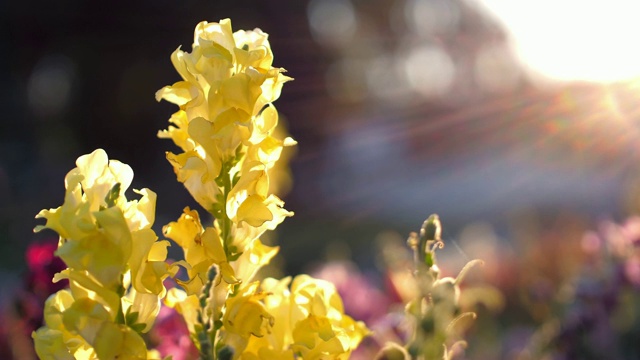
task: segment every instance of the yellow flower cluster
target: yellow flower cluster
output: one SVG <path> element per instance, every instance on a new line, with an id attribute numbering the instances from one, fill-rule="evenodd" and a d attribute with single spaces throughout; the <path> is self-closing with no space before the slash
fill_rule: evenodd
<path id="1" fill-rule="evenodd" d="M 312 278 L 307 275 L 299 275 L 291 281 L 291 276 L 280 280 L 269 278 L 263 280 L 259 290 L 257 281 L 246 288 L 246 293 L 232 300 L 228 305 L 230 311 L 225 314 L 224 323 L 227 327 L 233 326 L 236 330 L 228 333 L 224 340 L 240 352 L 240 358 L 249 360 L 292 359 L 299 357 L 306 360 L 333 359 L 348 359 L 351 352 L 369 332 L 362 322 L 357 322 L 344 313 L 342 301 L 337 293 L 334 285 L 326 281 Z M 261 323 L 246 321 L 241 309 L 248 313 L 260 313 L 263 318 Z"/>
<path id="2" fill-rule="evenodd" d="M 228 217 L 251 238 L 256 238 L 267 228 L 272 229 L 291 213 L 281 209 L 282 201 L 275 196 L 268 194 L 268 173 L 279 159 L 283 146 L 294 145 L 295 141 L 290 138 L 279 140 L 272 136 L 278 122 L 278 113 L 272 104 L 280 95 L 282 84 L 292 79 L 282 74 L 285 70 L 272 67 L 273 57 L 266 34 L 259 30 L 232 32 L 230 20 L 226 19 L 216 23 L 201 22 L 196 27 L 192 52 L 188 53 L 178 49 L 171 55 L 172 62 L 183 80 L 163 88 L 156 93 L 156 100 L 164 99 L 181 107 L 170 119 L 172 126 L 158 134 L 163 138 L 171 138 L 184 152 L 178 155 L 168 152 L 167 157 L 173 166 L 179 181 L 185 185 L 195 199 L 208 211 L 216 212 L 222 185 L 215 180 L 222 176 L 231 176 L 236 183 L 225 204 Z M 256 229 L 244 229 L 243 222 Z"/>
<path id="3" fill-rule="evenodd" d="M 159 241 L 151 227 L 154 223 L 156 194 L 147 188 L 136 192 L 143 197 L 139 200 L 128 201 L 124 194 L 134 178 L 130 166 L 115 160 L 109 160 L 104 150 L 99 149 L 78 159 L 75 168 L 68 173 L 65 179 L 66 193 L 63 205 L 55 209 L 41 211 L 36 217 L 46 218 L 46 225 L 37 227 L 36 232 L 46 227 L 56 231 L 60 236 L 57 254 L 69 268 L 56 275 L 54 280 L 69 279 L 70 288 L 53 295 L 47 302 L 45 309 L 45 325 L 34 334 L 36 351 L 40 358 L 71 359 L 111 359 L 116 358 L 147 359 L 147 348 L 139 334 L 150 329 L 160 308 L 160 300 L 167 293 L 162 281 L 177 270 L 166 263 L 168 241 Z"/>
<path id="4" fill-rule="evenodd" d="M 202 359 L 216 359 L 224 350 L 235 359 L 346 359 L 368 332 L 365 325 L 344 314 L 342 302 L 332 284 L 303 275 L 294 278 L 255 280 L 256 273 L 278 253 L 278 248 L 265 245 L 259 240 L 265 231 L 272 230 L 292 213 L 283 208 L 283 201 L 272 192 L 282 166 L 277 164 L 284 147 L 294 145 L 295 141 L 289 137 L 277 138 L 278 114 L 272 103 L 279 97 L 283 83 L 292 79 L 282 74 L 285 70 L 272 67 L 273 57 L 266 34 L 259 30 L 232 32 L 230 20 L 214 23 L 202 22 L 196 26 L 193 48 L 190 53 L 177 49 L 170 58 L 183 80 L 157 91 L 156 97 L 176 104 L 180 109 L 171 116 L 169 128 L 159 132 L 158 137 L 171 139 L 183 151 L 178 154 L 168 152 L 167 157 L 177 176 L 195 199 L 215 220 L 208 226 L 204 225 L 198 212 L 187 207 L 177 220 L 164 226 L 163 233 L 183 250 L 184 259 L 170 265 L 166 260 L 169 240 L 158 241 L 153 229 L 156 194 L 147 189 L 136 191 L 142 199 L 130 201 L 124 195 L 134 176 L 130 167 L 108 157 L 102 149 L 80 157 L 65 179 L 66 192 L 64 204 L 58 208 L 42 211 L 36 216 L 47 219 L 46 224 L 35 229 L 49 228 L 61 235 L 57 255 L 69 266 L 54 279 L 69 279 L 71 287 L 51 296 L 46 303 L 45 326 L 33 334 L 38 357 L 45 359 L 137 359 L 158 358 L 158 353 L 148 350 L 141 335 L 151 329 L 162 300 L 182 314 Z M 173 277 L 181 288 L 166 289 L 163 282 L 168 277 Z M 185 275 L 177 276 L 179 266 L 185 269 Z"/>
<path id="5" fill-rule="evenodd" d="M 197 212 L 187 208 L 178 220 L 167 225 L 163 232 L 183 248 L 188 269 L 187 279 L 178 281 L 186 291 L 171 289 L 166 303 L 174 306 L 182 313 L 195 337 L 207 342 L 207 336 L 198 336 L 198 332 L 218 333 L 213 337 L 218 347 L 225 346 L 232 348 L 236 358 L 248 359 L 301 358 L 308 359 L 346 359 L 367 332 L 366 327 L 343 314 L 342 303 L 333 285 L 305 276 L 297 277 L 289 291 L 289 279 L 252 281 L 256 272 L 276 255 L 278 248 L 263 245 L 258 238 L 267 230 L 272 230 L 292 213 L 282 208 L 283 202 L 270 191 L 283 148 L 296 143 L 289 136 L 282 140 L 275 137 L 279 116 L 272 102 L 279 97 L 283 84 L 292 79 L 282 74 L 285 70 L 272 67 L 273 57 L 266 34 L 260 30 L 232 32 L 230 20 L 226 19 L 216 23 L 201 22 L 196 28 L 191 53 L 177 49 L 170 58 L 183 80 L 157 91 L 156 98 L 176 103 L 181 109 L 172 115 L 169 129 L 159 132 L 160 138 L 170 138 L 184 152 L 166 154 L 177 176 L 200 205 L 213 214 L 216 223 L 209 227 L 202 226 Z M 211 286 L 210 270 L 213 265 L 219 273 L 218 281 Z"/>
<path id="6" fill-rule="evenodd" d="M 157 100 L 165 99 L 180 106 L 180 110 L 171 116 L 169 129 L 159 132 L 159 138 L 171 138 L 184 152 L 177 155 L 168 151 L 167 158 L 172 165 L 179 181 L 183 183 L 197 202 L 216 217 L 216 227 L 202 228 L 197 212 L 187 209 L 177 222 L 166 225 L 164 233 L 183 247 L 186 259 L 190 266 L 187 290 L 191 295 L 197 293 L 206 281 L 206 270 L 214 263 L 218 265 L 227 284 L 235 284 L 244 279 L 238 278 L 229 263 L 253 247 L 253 243 L 267 230 L 272 230 L 292 213 L 282 208 L 284 202 L 270 192 L 270 174 L 281 154 L 283 147 L 296 144 L 291 138 L 277 139 L 273 135 L 278 124 L 278 115 L 272 102 L 279 97 L 283 83 L 292 79 L 282 74 L 285 70 L 272 67 L 273 57 L 266 34 L 259 30 L 232 32 L 230 20 L 226 19 L 216 23 L 201 22 L 196 26 L 192 51 L 188 53 L 178 49 L 171 55 L 172 62 L 183 80 L 159 90 L 156 95 Z"/>

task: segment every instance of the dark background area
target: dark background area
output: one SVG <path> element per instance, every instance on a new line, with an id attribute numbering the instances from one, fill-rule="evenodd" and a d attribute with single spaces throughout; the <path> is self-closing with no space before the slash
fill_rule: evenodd
<path id="1" fill-rule="evenodd" d="M 269 34 L 276 66 L 286 68 L 295 81 L 286 84 L 276 105 L 299 144 L 291 164 L 295 184 L 285 199 L 286 207 L 297 214 L 279 227 L 277 236 L 287 273 L 302 271 L 308 263 L 320 259 L 327 244 L 346 242 L 354 259 L 367 267 L 374 257 L 372 241 L 380 231 L 393 230 L 403 235 L 415 230 L 430 213 L 439 213 L 445 226 L 445 240 L 455 240 L 466 224 L 479 221 L 491 223 L 502 238 L 509 239 L 511 226 L 533 213 L 544 224 L 566 213 L 590 219 L 606 216 L 620 217 L 637 210 L 638 132 L 637 84 L 633 81 L 612 84 L 566 83 L 536 88 L 507 51 L 478 76 L 478 57 L 487 46 L 505 47 L 507 36 L 496 21 L 471 2 L 451 1 L 457 14 L 455 26 L 423 30 L 418 19 L 399 16 L 403 1 L 328 1 L 339 9 L 347 3 L 355 17 L 355 26 L 337 12 L 335 26 L 352 24 L 334 39 L 314 28 L 310 16 L 320 1 L 151 1 L 106 3 L 26 1 L 0 3 L 0 105 L 0 269 L 7 274 L 22 271 L 24 250 L 30 242 L 54 233 L 33 234 L 31 229 L 42 221 L 32 219 L 42 208 L 58 207 L 63 202 L 63 180 L 77 157 L 103 147 L 110 157 L 131 165 L 135 173 L 132 188 L 148 187 L 158 194 L 156 230 L 177 218 L 185 206 L 198 207 L 175 177 L 163 154 L 174 145 L 155 136 L 175 110 L 175 105 L 154 100 L 155 91 L 179 79 L 168 57 L 179 46 L 189 52 L 196 23 L 231 18 L 234 30 L 260 28 Z M 437 45 L 448 57 L 447 67 L 437 70 L 438 54 L 411 52 L 424 44 Z M 454 75 L 444 79 L 438 75 L 453 67 Z M 429 81 L 446 84 L 445 88 L 428 88 Z M 406 58 L 416 60 L 398 68 Z"/>

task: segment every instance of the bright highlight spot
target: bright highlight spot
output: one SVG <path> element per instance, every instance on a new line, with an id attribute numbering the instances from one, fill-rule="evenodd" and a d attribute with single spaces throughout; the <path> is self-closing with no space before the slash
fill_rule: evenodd
<path id="1" fill-rule="evenodd" d="M 312 0 L 309 4 L 307 9 L 309 22 L 312 34 L 318 41 L 336 44 L 344 43 L 349 40 L 355 31 L 357 22 L 355 12 L 353 6 L 349 0 Z"/>
<path id="2" fill-rule="evenodd" d="M 414 32 L 420 34 L 431 35 L 453 31 L 458 27 L 461 15 L 459 7 L 455 2 L 448 0 L 433 0 L 429 1 L 415 0 L 409 0 L 405 5 L 404 11 L 406 20 L 409 25 Z"/>
<path id="3" fill-rule="evenodd" d="M 432 46 L 424 46 L 413 49 L 406 58 L 405 67 L 405 72 L 412 89 L 428 98 L 441 96 L 447 94 L 453 83 L 456 73 L 456 68 L 452 60 L 448 54 L 440 48 Z"/>
<path id="4" fill-rule="evenodd" d="M 640 3 L 627 0 L 593 1 L 566 0 L 562 1 L 546 0 L 532 1 L 502 0 L 480 0 L 503 24 L 512 37 L 513 45 L 518 56 L 533 72 L 553 79 L 564 80 L 579 80 L 608 82 L 622 80 L 640 76 L 640 51 L 636 50 L 637 36 L 640 32 L 640 23 L 637 18 L 640 11 Z"/>

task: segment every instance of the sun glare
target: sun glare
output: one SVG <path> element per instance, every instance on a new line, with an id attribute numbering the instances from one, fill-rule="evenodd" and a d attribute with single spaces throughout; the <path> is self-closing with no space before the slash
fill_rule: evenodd
<path id="1" fill-rule="evenodd" d="M 624 0 L 597 1 L 591 0 L 540 0 L 536 1 L 512 0 L 478 0 L 503 23 L 510 34 L 513 47 L 522 62 L 535 74 L 558 80 L 577 80 L 607 82 L 625 80 L 640 76 L 640 51 L 637 47 L 637 37 L 640 32 L 640 22 L 637 17 L 640 12 L 640 2 Z"/>

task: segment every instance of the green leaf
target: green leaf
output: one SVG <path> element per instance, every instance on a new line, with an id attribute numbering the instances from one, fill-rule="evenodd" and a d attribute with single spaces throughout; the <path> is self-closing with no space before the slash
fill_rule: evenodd
<path id="1" fill-rule="evenodd" d="M 425 263 L 429 268 L 433 266 L 435 263 L 434 254 L 430 252 L 426 252 L 425 255 Z"/>
<path id="2" fill-rule="evenodd" d="M 236 183 L 237 184 L 240 179 L 240 175 L 241 174 L 238 173 L 234 174 L 232 181 L 232 187 L 235 187 Z"/>
<path id="3" fill-rule="evenodd" d="M 129 327 L 138 333 L 140 333 L 145 329 L 146 325 L 147 324 L 141 323 L 136 324 L 128 325 Z"/>
<path id="4" fill-rule="evenodd" d="M 106 204 L 107 204 L 107 208 L 109 208 L 115 206 L 117 200 L 120 194 L 121 187 L 121 183 L 116 183 L 107 194 L 104 199 Z"/>
<path id="5" fill-rule="evenodd" d="M 139 316 L 139 312 L 130 312 L 131 308 L 131 307 L 127 310 L 127 314 L 125 316 L 125 323 L 130 326 L 131 326 L 137 322 Z"/>
<path id="6" fill-rule="evenodd" d="M 228 257 L 228 261 L 236 261 L 243 253 L 244 252 L 240 252 L 238 253 L 231 253 Z"/>

